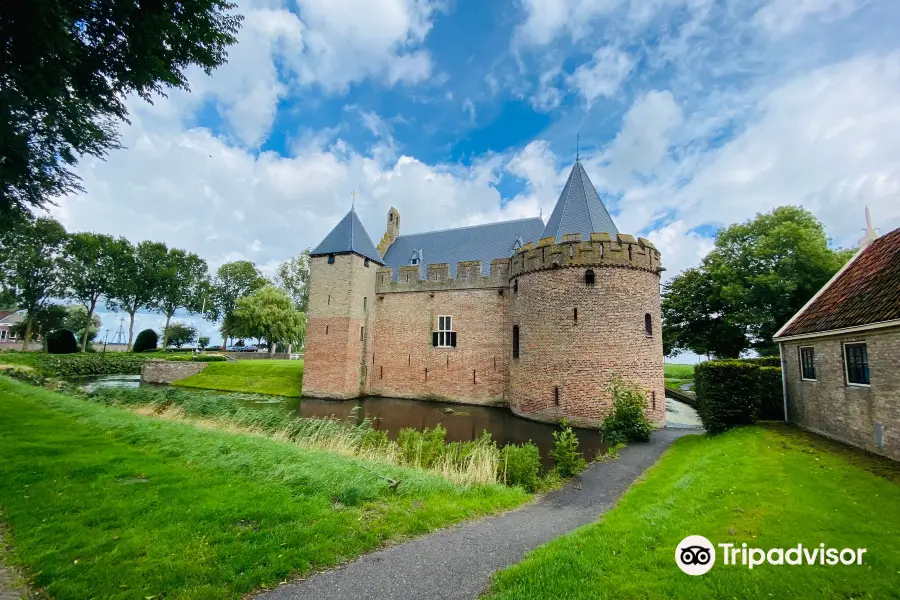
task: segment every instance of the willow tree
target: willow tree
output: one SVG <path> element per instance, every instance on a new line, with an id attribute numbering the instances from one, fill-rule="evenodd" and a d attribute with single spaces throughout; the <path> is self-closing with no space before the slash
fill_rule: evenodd
<path id="1" fill-rule="evenodd" d="M 235 315 L 246 330 L 266 340 L 269 354 L 273 352 L 274 345 L 300 344 L 305 336 L 306 319 L 305 314 L 296 310 L 292 300 L 285 291 L 272 285 L 268 285 L 237 301 Z"/>

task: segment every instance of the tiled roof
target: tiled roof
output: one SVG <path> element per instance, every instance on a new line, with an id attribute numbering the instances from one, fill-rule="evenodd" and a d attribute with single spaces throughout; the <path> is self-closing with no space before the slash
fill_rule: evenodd
<path id="1" fill-rule="evenodd" d="M 581 163 L 576 160 L 565 186 L 546 226 L 540 238 L 553 236 L 557 242 L 561 242 L 564 234 L 582 233 L 585 239 L 593 232 L 605 232 L 614 237 L 618 231 Z"/>
<path id="2" fill-rule="evenodd" d="M 5 325 L 12 325 L 22 321 L 24 318 L 25 311 L 17 311 L 13 312 L 3 311 L 1 312 L 5 313 L 0 320 L 0 324 Z"/>
<path id="3" fill-rule="evenodd" d="M 857 256 L 830 284 L 826 286 L 812 302 L 798 313 L 778 337 L 786 337 L 865 325 L 900 319 L 900 228 L 876 239 Z"/>
<path id="4" fill-rule="evenodd" d="M 400 236 L 388 249 L 384 257 L 385 264 L 393 268 L 395 278 L 398 273 L 399 267 L 409 265 L 414 252 L 420 252 L 419 261 L 421 268 L 421 277 L 425 278 L 426 264 L 449 263 L 451 277 L 455 277 L 456 262 L 481 259 L 483 273 L 489 274 L 491 259 L 510 257 L 514 252 L 517 238 L 523 244 L 537 241 L 544 227 L 542 219 L 535 217 L 524 219 Z"/>
<path id="5" fill-rule="evenodd" d="M 313 256 L 353 252 L 383 265 L 385 260 L 379 254 L 354 210 L 352 208 L 347 214 L 309 255 Z"/>

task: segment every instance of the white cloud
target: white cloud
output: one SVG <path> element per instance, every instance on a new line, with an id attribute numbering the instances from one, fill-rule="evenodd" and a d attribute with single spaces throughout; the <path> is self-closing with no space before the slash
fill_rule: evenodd
<path id="1" fill-rule="evenodd" d="M 774 34 L 782 35 L 795 31 L 809 19 L 817 18 L 823 21 L 832 21 L 847 17 L 867 4 L 870 0 L 771 0 L 756 13 L 754 20 L 757 24 Z"/>
<path id="2" fill-rule="evenodd" d="M 605 46 L 598 49 L 593 55 L 591 60 L 579 66 L 568 79 L 569 84 L 577 88 L 588 107 L 600 96 L 611 97 L 616 93 L 624 80 L 633 68 L 628 55 L 610 46 Z"/>

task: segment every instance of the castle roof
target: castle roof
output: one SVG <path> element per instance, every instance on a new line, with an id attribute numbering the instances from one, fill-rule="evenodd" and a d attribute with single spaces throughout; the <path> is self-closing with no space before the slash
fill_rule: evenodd
<path id="1" fill-rule="evenodd" d="M 614 237 L 618 234 L 618 230 L 579 160 L 576 160 L 568 179 L 546 226 L 540 238 L 554 237 L 556 242 L 561 242 L 564 234 L 582 233 L 585 237 L 595 232 L 605 232 Z"/>
<path id="2" fill-rule="evenodd" d="M 310 256 L 316 256 L 329 254 L 354 253 L 383 265 L 385 262 L 378 252 L 353 208 L 347 214 L 333 229 L 315 249 L 311 251 Z"/>
<path id="3" fill-rule="evenodd" d="M 775 340 L 786 338 L 857 327 L 895 325 L 900 323 L 900 246 L 900 228 L 876 239 L 852 258 L 775 336 Z"/>
<path id="4" fill-rule="evenodd" d="M 424 278 L 427 264 L 449 263 L 451 277 L 455 277 L 456 263 L 461 261 L 482 260 L 482 273 L 489 274 L 491 259 L 510 257 L 517 247 L 527 243 L 536 241 L 545 225 L 540 217 L 523 219 L 399 236 L 388 249 L 384 258 L 384 263 L 393 268 L 396 277 L 399 267 L 410 265 L 413 258 L 417 258 L 421 272 L 420 277 Z"/>

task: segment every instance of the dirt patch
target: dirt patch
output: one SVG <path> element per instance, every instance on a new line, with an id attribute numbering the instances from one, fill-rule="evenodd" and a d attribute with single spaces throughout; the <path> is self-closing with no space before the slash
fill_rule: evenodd
<path id="1" fill-rule="evenodd" d="M 7 566 L 5 559 L 8 554 L 9 549 L 6 544 L 4 536 L 4 526 L 0 523 L 0 600 L 22 600 L 39 598 L 40 596 L 34 593 L 27 584 L 26 580 L 22 573 L 16 568 Z"/>

